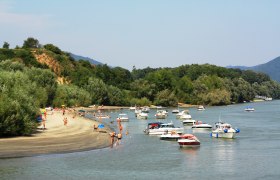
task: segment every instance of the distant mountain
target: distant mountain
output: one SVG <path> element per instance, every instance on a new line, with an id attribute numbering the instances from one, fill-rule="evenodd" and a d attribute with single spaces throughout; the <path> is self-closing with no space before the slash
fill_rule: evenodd
<path id="1" fill-rule="evenodd" d="M 71 57 L 73 57 L 76 61 L 80 60 L 84 60 L 88 61 L 92 64 L 96 65 L 100 65 L 104 64 L 100 62 L 95 60 L 88 57 L 84 57 L 79 55 L 77 55 L 70 53 Z"/>
<path id="2" fill-rule="evenodd" d="M 278 57 L 266 63 L 250 67 L 242 66 L 228 66 L 228 68 L 237 68 L 243 70 L 251 70 L 259 72 L 262 72 L 269 75 L 271 79 L 275 80 L 279 82 L 280 82 L 280 57 Z"/>

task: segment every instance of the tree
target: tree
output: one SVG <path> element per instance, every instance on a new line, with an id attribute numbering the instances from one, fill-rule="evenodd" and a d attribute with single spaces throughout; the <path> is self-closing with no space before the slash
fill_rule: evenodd
<path id="1" fill-rule="evenodd" d="M 4 42 L 3 47 L 5 49 L 9 49 L 9 45 L 10 46 L 8 42 Z"/>
<path id="2" fill-rule="evenodd" d="M 54 44 L 47 44 L 43 46 L 44 48 L 57 54 L 62 54 L 62 52 L 58 47 L 53 45 Z"/>
<path id="3" fill-rule="evenodd" d="M 39 48 L 39 41 L 37 39 L 30 37 L 28 38 L 26 38 L 28 39 L 24 41 L 22 48 Z"/>

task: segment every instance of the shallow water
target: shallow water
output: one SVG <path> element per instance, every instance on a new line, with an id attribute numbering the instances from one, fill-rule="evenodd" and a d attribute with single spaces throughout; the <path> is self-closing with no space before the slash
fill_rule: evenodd
<path id="1" fill-rule="evenodd" d="M 128 136 L 124 136 L 120 145 L 109 148 L 89 151 L 64 154 L 54 154 L 22 158 L 4 159 L 0 159 L 0 179 L 147 179 L 190 179 L 280 179 L 280 163 L 279 159 L 280 155 L 280 101 L 249 103 L 257 110 L 254 112 L 244 112 L 244 108 L 249 104 L 241 104 L 219 107 L 206 107 L 206 111 L 198 111 L 195 109 L 189 109 L 193 119 L 200 120 L 213 124 L 220 119 L 233 125 L 241 130 L 236 139 L 231 140 L 211 138 L 208 133 L 194 133 L 201 140 L 201 146 L 197 148 L 187 148 L 181 149 L 176 142 L 162 141 L 156 136 L 147 136 L 142 132 L 148 121 L 135 119 L 134 113 L 127 110 L 121 111 L 130 115 L 130 122 L 123 122 L 124 129 L 129 131 Z M 169 114 L 168 119 L 160 121 L 167 122 L 173 121 L 176 126 L 182 126 L 180 121 L 176 119 L 169 108 Z M 112 116 L 112 120 L 103 120 L 108 123 L 116 118 L 120 111 L 108 112 Z M 148 122 L 155 121 L 154 115 L 156 110 L 151 110 Z M 191 129 L 186 128 L 185 132 L 192 133 Z"/>

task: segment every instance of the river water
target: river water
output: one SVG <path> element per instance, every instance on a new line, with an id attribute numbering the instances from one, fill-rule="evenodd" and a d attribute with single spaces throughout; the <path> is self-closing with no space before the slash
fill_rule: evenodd
<path id="1" fill-rule="evenodd" d="M 53 154 L 22 158 L 0 159 L 0 179 L 146 179 L 226 179 L 280 179 L 280 101 L 278 101 L 263 102 L 216 107 L 206 107 L 206 111 L 200 111 L 190 108 L 190 113 L 194 119 L 204 121 L 212 125 L 220 119 L 231 124 L 241 130 L 236 139 L 231 140 L 211 138 L 209 132 L 205 133 L 195 133 L 201 142 L 201 146 L 197 148 L 180 148 L 176 142 L 162 141 L 156 136 L 149 136 L 144 134 L 143 130 L 147 124 L 147 120 L 136 120 L 133 112 L 126 110 L 121 111 L 128 114 L 130 118 L 129 122 L 123 122 L 124 130 L 128 130 L 129 134 L 123 138 L 121 144 L 110 148 L 89 151 L 64 154 Z M 172 113 L 170 108 L 168 119 L 160 121 L 167 122 L 173 121 L 176 126 L 182 126 L 181 121 L 177 120 Z M 156 120 L 154 116 L 156 110 L 150 110 L 148 123 Z M 245 112 L 244 109 L 247 105 L 254 106 L 255 112 Z M 120 111 L 109 112 L 113 119 L 107 121 L 115 120 Z M 186 128 L 185 133 L 192 133 L 190 128 Z"/>

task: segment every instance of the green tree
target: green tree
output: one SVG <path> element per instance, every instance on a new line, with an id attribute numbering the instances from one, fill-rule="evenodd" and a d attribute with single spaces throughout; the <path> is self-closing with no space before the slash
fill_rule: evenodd
<path id="1" fill-rule="evenodd" d="M 102 80 L 95 78 L 89 78 L 88 83 L 85 87 L 85 89 L 89 92 L 91 96 L 91 100 L 92 104 L 109 104 L 108 90 L 107 86 Z"/>
<path id="2" fill-rule="evenodd" d="M 56 46 L 52 44 L 47 44 L 43 46 L 44 48 L 57 54 L 62 54 L 62 51 Z"/>
<path id="3" fill-rule="evenodd" d="M 28 39 L 24 41 L 22 48 L 39 48 L 39 41 L 36 39 L 32 37 L 28 37 L 30 38 L 26 38 Z"/>
<path id="4" fill-rule="evenodd" d="M 8 42 L 4 42 L 3 47 L 5 49 L 9 49 L 9 45 L 10 46 Z"/>
<path id="5" fill-rule="evenodd" d="M 38 96 L 37 89 L 36 85 L 31 82 L 26 75 L 22 72 L 16 71 L 18 72 L 12 72 L 2 71 L 0 74 L 0 136 L 30 135 L 36 130 L 37 125 L 36 120 L 36 116 L 39 112 L 39 106 L 40 100 L 37 100 Z"/>
<path id="6" fill-rule="evenodd" d="M 154 102 L 156 105 L 167 106 L 177 106 L 178 102 L 178 101 L 174 93 L 167 89 L 166 89 L 162 91 L 161 91 L 158 93 L 157 94 Z"/>

